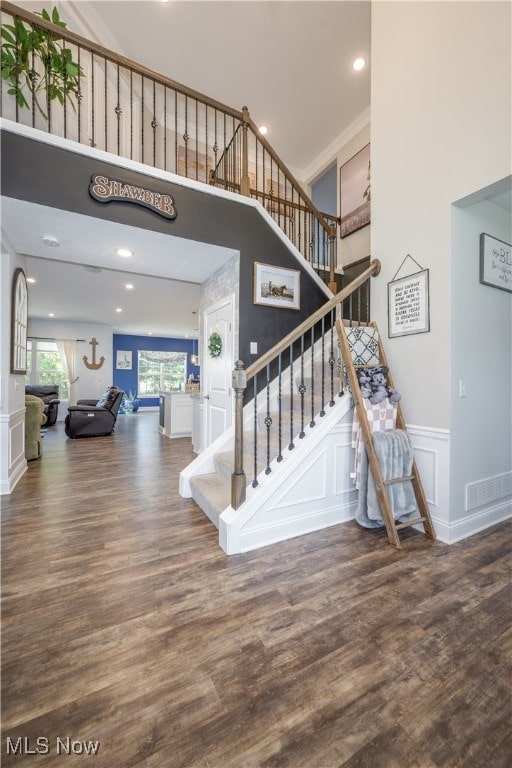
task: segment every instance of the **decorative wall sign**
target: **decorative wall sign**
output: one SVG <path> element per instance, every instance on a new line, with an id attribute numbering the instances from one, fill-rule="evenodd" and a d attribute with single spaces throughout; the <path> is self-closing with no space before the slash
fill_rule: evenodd
<path id="1" fill-rule="evenodd" d="M 27 369 L 27 334 L 28 312 L 28 293 L 25 273 L 23 269 L 17 268 L 14 273 L 13 277 L 11 303 L 11 364 L 10 371 L 14 374 L 25 374 Z"/>
<path id="2" fill-rule="evenodd" d="M 132 351 L 128 350 L 117 350 L 116 357 L 116 369 L 127 370 L 132 370 Z"/>
<path id="3" fill-rule="evenodd" d="M 300 309 L 300 271 L 254 262 L 254 303 L 258 304 L 291 309 Z"/>
<path id="4" fill-rule="evenodd" d="M 409 258 L 420 266 L 411 256 L 407 255 L 392 281 L 388 283 L 388 337 L 392 337 L 429 332 L 429 272 L 420 267 L 421 271 L 401 278 L 395 279 L 406 260 Z"/>
<path id="5" fill-rule="evenodd" d="M 340 215 L 341 219 L 340 230 L 340 237 L 344 238 L 370 223 L 371 217 L 370 193 L 371 189 L 370 178 L 370 143 L 340 168 Z"/>
<path id="6" fill-rule="evenodd" d="M 84 364 L 88 369 L 97 370 L 101 368 L 105 360 L 104 356 L 101 356 L 98 362 L 96 360 L 96 347 L 98 344 L 97 340 L 94 336 L 89 343 L 92 345 L 92 361 L 90 362 L 88 361 L 87 356 L 84 355 L 82 359 L 83 359 Z"/>
<path id="7" fill-rule="evenodd" d="M 174 199 L 170 195 L 156 192 L 146 188 L 137 186 L 118 180 L 99 175 L 93 175 L 89 187 L 89 192 L 92 197 L 102 203 L 107 203 L 112 201 L 131 202 L 153 210 L 157 214 L 169 219 L 175 219 L 177 215 Z"/>
<path id="8" fill-rule="evenodd" d="M 485 233 L 481 233 L 480 238 L 480 283 L 511 292 L 512 292 L 512 246 Z"/>

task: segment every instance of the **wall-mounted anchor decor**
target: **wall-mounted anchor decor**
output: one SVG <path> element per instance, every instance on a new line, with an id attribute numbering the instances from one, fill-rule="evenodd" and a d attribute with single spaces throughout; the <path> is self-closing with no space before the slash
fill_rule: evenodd
<path id="1" fill-rule="evenodd" d="M 89 343 L 92 345 L 92 362 L 89 362 L 86 355 L 83 356 L 83 361 L 85 366 L 89 369 L 96 370 L 102 367 L 105 359 L 102 355 L 100 358 L 98 363 L 96 360 L 96 347 L 98 344 L 97 340 L 94 336 Z"/>

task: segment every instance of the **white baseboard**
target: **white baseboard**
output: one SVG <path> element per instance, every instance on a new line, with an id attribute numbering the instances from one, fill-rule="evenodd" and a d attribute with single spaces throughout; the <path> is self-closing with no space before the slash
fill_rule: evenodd
<path id="1" fill-rule="evenodd" d="M 506 520 L 512 518 L 512 500 L 508 499 L 498 504 L 491 506 L 476 513 L 447 524 L 440 521 L 434 521 L 435 526 L 438 539 L 448 544 L 453 544 Z"/>

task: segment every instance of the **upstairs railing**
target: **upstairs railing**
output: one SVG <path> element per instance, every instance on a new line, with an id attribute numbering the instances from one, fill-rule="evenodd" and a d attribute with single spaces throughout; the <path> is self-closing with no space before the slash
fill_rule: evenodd
<path id="1" fill-rule="evenodd" d="M 186 177 L 223 187 L 258 199 L 305 258 L 335 293 L 336 243 L 336 218 L 328 219 L 319 212 L 269 144 L 259 133 L 246 108 L 240 111 L 231 108 L 92 42 L 62 27 L 58 15 L 51 22 L 6 1 L 1 6 L 2 40 L 2 83 L 0 113 L 2 117 Z"/>
<path id="2" fill-rule="evenodd" d="M 247 108 L 242 108 L 242 121 L 210 176 L 210 183 L 228 190 L 251 196 L 259 201 L 304 257 L 335 293 L 336 289 L 335 279 L 337 219 L 322 213 L 318 210 L 254 123 Z"/>
<path id="3" fill-rule="evenodd" d="M 282 462 L 284 450 L 294 450 L 297 441 L 305 438 L 307 428 L 313 428 L 326 414 L 326 409 L 335 405 L 335 398 L 342 395 L 344 385 L 338 346 L 334 336 L 336 319 L 340 318 L 359 323 L 369 322 L 370 317 L 368 281 L 380 273 L 380 262 L 374 259 L 363 272 L 301 324 L 245 370 L 242 361 L 237 361 L 233 375 L 233 384 L 235 392 L 234 468 L 231 485 L 231 505 L 235 510 L 245 501 L 247 484 L 257 487 L 260 473 L 271 474 L 273 461 Z M 251 393 L 252 397 L 244 411 L 245 393 Z M 247 424 L 247 408 L 250 413 L 250 424 Z"/>

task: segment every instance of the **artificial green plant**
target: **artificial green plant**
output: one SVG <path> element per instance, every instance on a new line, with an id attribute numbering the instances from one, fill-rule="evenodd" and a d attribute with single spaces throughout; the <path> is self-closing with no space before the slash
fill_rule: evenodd
<path id="1" fill-rule="evenodd" d="M 1 30 L 2 43 L 1 56 L 1 77 L 9 86 L 7 93 L 15 97 L 19 108 L 30 107 L 28 99 L 29 94 L 33 97 L 34 103 L 42 115 L 47 119 L 51 101 L 56 99 L 62 106 L 67 99 L 75 110 L 73 97 L 79 95 L 80 79 L 85 73 L 73 59 L 73 52 L 58 35 L 43 28 L 26 26 L 23 21 L 15 17 L 12 24 L 3 24 Z M 61 20 L 57 8 L 53 8 L 51 15 L 44 9 L 37 15 L 59 27 L 66 28 L 66 23 Z M 38 97 L 41 93 L 45 96 L 45 110 L 41 105 Z"/>

